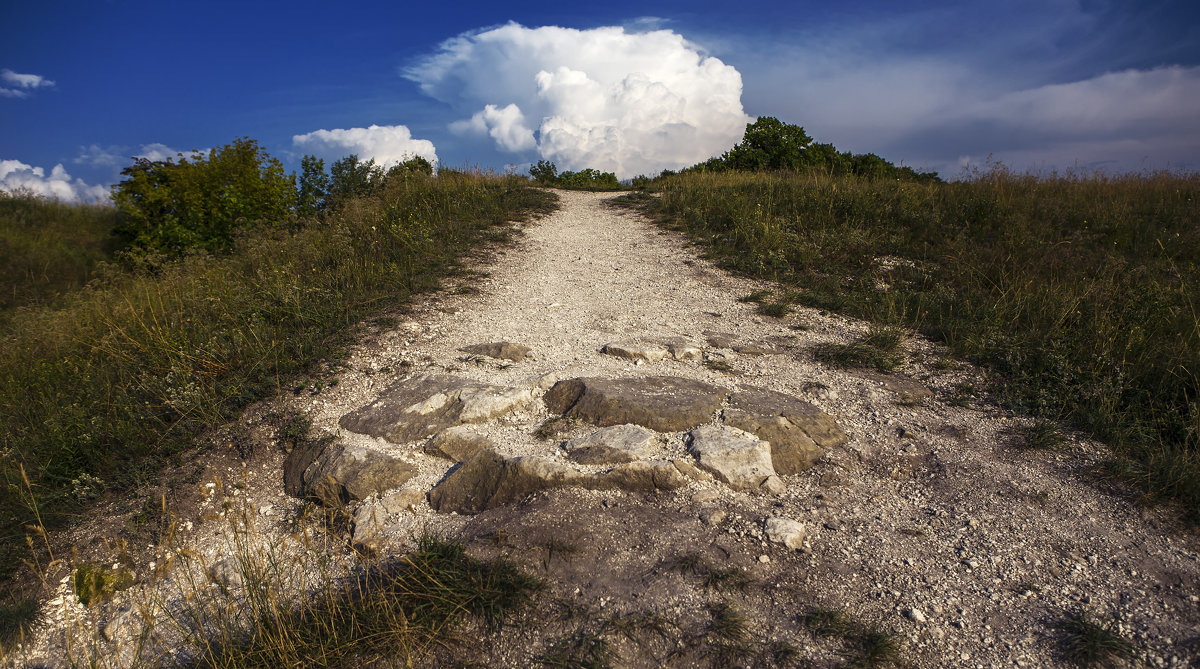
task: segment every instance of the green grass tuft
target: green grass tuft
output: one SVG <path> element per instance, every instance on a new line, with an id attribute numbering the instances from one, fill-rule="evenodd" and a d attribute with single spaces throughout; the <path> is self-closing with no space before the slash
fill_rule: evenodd
<path id="1" fill-rule="evenodd" d="M 841 367 L 851 367 L 872 368 L 879 371 L 888 372 L 897 368 L 903 361 L 901 346 L 904 340 L 904 334 L 902 330 L 892 327 L 877 327 L 873 326 L 867 334 L 847 344 L 818 346 L 813 350 L 814 358 L 820 361 L 825 361 Z"/>
<path id="2" fill-rule="evenodd" d="M 0 603 L 0 644 L 8 645 L 19 641 L 31 628 L 37 622 L 39 607 L 39 602 L 36 598 L 28 597 Z"/>
<path id="3" fill-rule="evenodd" d="M 1083 609 L 1066 614 L 1057 626 L 1060 632 L 1061 651 L 1064 659 L 1074 665 L 1082 667 L 1109 667 L 1120 666 L 1126 661 L 1134 658 L 1134 647 L 1130 642 L 1123 638 L 1109 625 L 1102 624 Z"/>
<path id="4" fill-rule="evenodd" d="M 601 634 L 578 632 L 556 643 L 537 660 L 544 666 L 568 669 L 606 669 L 612 666 L 617 654 L 608 641 Z"/>

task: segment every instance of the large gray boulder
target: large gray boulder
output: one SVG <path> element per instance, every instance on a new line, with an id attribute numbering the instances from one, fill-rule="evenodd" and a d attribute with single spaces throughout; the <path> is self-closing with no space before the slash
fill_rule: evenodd
<path id="1" fill-rule="evenodd" d="M 631 423 L 661 432 L 682 431 L 708 421 L 719 408 L 728 391 L 703 382 L 678 377 L 656 376 L 643 378 L 606 379 L 596 378 L 574 378 L 558 382 L 545 394 L 544 401 L 551 411 L 577 417 L 602 427 Z"/>
<path id="2" fill-rule="evenodd" d="M 624 424 L 600 429 L 586 436 L 568 441 L 565 446 L 570 460 L 582 464 L 616 464 L 632 462 L 648 457 L 658 438 L 657 434 L 638 425 Z"/>
<path id="3" fill-rule="evenodd" d="M 388 388 L 374 401 L 342 417 L 338 424 L 343 428 L 355 432 L 383 438 L 394 443 L 405 443 L 423 439 L 454 425 L 483 422 L 515 410 L 534 401 L 533 389 L 495 386 L 449 375 L 424 375 L 399 381 Z"/>
<path id="4" fill-rule="evenodd" d="M 776 473 L 772 466 L 770 445 L 751 434 L 736 428 L 723 425 L 704 425 L 690 431 L 687 436 L 688 448 L 697 458 L 699 467 L 711 473 L 718 479 L 736 490 L 757 491 Z"/>

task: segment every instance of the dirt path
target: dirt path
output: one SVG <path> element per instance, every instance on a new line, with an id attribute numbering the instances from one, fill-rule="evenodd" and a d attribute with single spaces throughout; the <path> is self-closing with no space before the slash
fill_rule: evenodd
<path id="1" fill-rule="evenodd" d="M 533 435 L 552 415 L 540 398 L 556 379 L 670 376 L 700 381 L 736 394 L 753 385 L 807 401 L 833 418 L 849 438 L 808 469 L 780 477 L 783 489 L 740 491 L 702 472 L 672 488 L 648 491 L 554 486 L 474 515 L 435 512 L 426 499 L 400 512 L 373 496 L 353 511 L 374 510 L 383 550 L 399 550 L 422 528 L 458 536 L 479 556 L 508 555 L 549 581 L 541 608 L 526 612 L 514 627 L 444 661 L 482 661 L 492 666 L 528 666 L 550 654 L 570 654 L 572 638 L 600 638 L 612 645 L 616 666 L 719 666 L 780 662 L 787 647 L 815 666 L 836 666 L 861 652 L 853 625 L 831 636 L 818 636 L 804 618 L 818 608 L 841 611 L 859 627 L 894 631 L 909 666 L 1053 666 L 1059 661 L 1056 624 L 1066 612 L 1086 610 L 1101 621 L 1115 621 L 1151 666 L 1188 666 L 1200 656 L 1200 559 L 1194 537 L 1174 534 L 1152 514 L 1091 484 L 1103 448 L 1075 437 L 1059 452 L 1026 452 L 1015 446 L 1015 433 L 1029 422 L 963 397 L 964 384 L 982 385 L 973 369 L 939 363 L 939 352 L 925 341 L 908 341 L 909 360 L 893 375 L 833 368 L 813 362 L 812 346 L 846 342 L 867 330 L 860 322 L 803 309 L 777 320 L 736 299 L 764 286 L 723 273 L 697 257 L 680 238 L 603 204 L 609 195 L 563 192 L 560 212 L 524 227 L 523 237 L 498 260 L 403 317 L 396 329 L 371 336 L 355 351 L 334 388 L 280 400 L 347 445 L 393 457 L 410 471 L 403 488 L 427 492 L 452 473 L 453 462 L 421 451 L 425 440 L 401 445 L 345 429 L 338 421 L 379 397 L 392 382 L 423 374 L 447 375 L 531 393 L 534 398 L 470 427 L 502 457 L 539 456 L 571 473 L 603 470 L 568 460 L 562 443 L 597 430 L 580 422 L 550 440 Z M 283 494 L 277 460 L 258 464 L 247 494 L 268 521 L 299 502 Z M 701 349 L 700 359 L 636 361 L 600 352 L 609 343 L 655 346 L 672 339 Z M 723 643 L 713 636 L 715 614 L 723 604 L 734 607 L 748 622 L 748 643 Z M 656 462 L 689 459 L 686 431 L 662 431 L 647 457 Z M 500 341 L 529 346 L 529 357 L 516 363 L 462 352 L 463 346 Z M 763 525 L 772 516 L 798 521 L 808 535 L 793 548 L 770 540 Z M 665 632 L 618 633 L 612 621 L 655 612 Z M 220 533 L 195 522 L 200 546 Z"/>

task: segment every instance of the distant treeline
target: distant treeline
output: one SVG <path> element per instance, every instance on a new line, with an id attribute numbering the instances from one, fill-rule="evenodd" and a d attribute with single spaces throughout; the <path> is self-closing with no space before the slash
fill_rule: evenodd
<path id="1" fill-rule="evenodd" d="M 817 171 L 832 176 L 858 176 L 877 179 L 893 179 L 916 182 L 941 182 L 936 172 L 920 172 L 905 166 L 897 166 L 874 153 L 858 154 L 838 151 L 834 145 L 826 143 L 816 143 L 801 126 L 785 123 L 774 117 L 764 116 L 747 125 L 742 141 L 723 154 L 682 170 L 681 173 L 717 173 L 731 171 L 755 172 L 774 171 Z M 655 180 L 641 175 L 633 180 L 633 186 L 639 187 Z M 657 178 L 669 177 L 677 173 L 666 169 Z"/>

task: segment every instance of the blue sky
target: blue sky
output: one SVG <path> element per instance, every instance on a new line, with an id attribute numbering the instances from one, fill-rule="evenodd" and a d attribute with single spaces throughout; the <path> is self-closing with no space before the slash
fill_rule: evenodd
<path id="1" fill-rule="evenodd" d="M 545 157 L 565 168 L 599 167 L 625 177 L 698 162 L 733 145 L 747 121 L 765 114 L 804 126 L 815 139 L 952 177 L 991 156 L 1016 169 L 1200 170 L 1200 11 L 1195 2 L 1009 1 L 778 3 L 763 7 L 731 2 L 480 3 L 150 2 L 140 0 L 5 2 L 0 26 L 0 188 L 22 185 L 66 198 L 100 196 L 136 154 L 154 157 L 220 145 L 242 136 L 253 137 L 293 169 L 304 152 L 334 158 L 352 152 L 386 161 L 414 154 L 436 156 L 443 165 L 521 168 Z"/>

